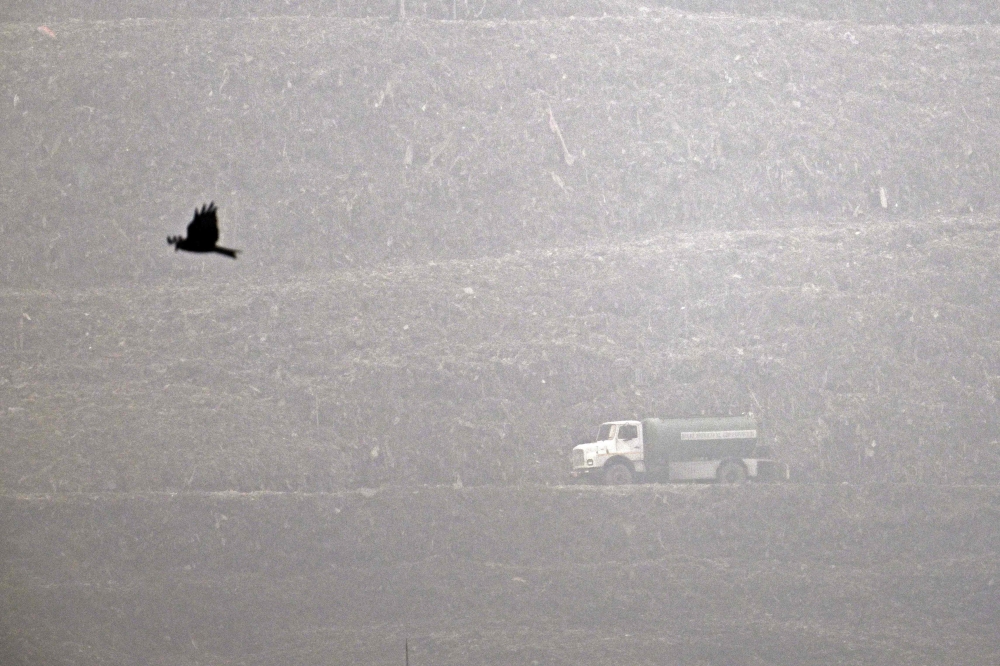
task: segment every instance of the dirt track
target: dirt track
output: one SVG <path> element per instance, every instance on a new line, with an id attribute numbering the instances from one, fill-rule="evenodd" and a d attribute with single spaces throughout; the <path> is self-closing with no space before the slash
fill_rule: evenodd
<path id="1" fill-rule="evenodd" d="M 738 488 L 651 486 L 619 490 L 595 488 L 414 488 L 339 494 L 266 494 L 90 495 L 5 497 L 0 511 L 8 565 L 3 587 L 4 621 L 5 663 L 156 664 L 401 664 L 403 639 L 410 638 L 412 664 L 512 664 L 983 664 L 997 661 L 994 631 L 999 605 L 1000 491 L 984 487 L 846 486 L 788 485 Z"/>

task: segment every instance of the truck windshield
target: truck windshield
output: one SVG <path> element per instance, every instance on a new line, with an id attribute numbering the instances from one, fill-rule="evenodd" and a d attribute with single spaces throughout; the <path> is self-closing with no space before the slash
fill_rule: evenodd
<path id="1" fill-rule="evenodd" d="M 613 431 L 614 433 L 615 424 L 602 424 L 600 427 L 597 439 L 597 441 L 606 441 L 612 439 L 614 436 Z"/>

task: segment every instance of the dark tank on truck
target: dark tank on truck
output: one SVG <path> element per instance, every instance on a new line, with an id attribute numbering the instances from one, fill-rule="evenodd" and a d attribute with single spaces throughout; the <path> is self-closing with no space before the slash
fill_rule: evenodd
<path id="1" fill-rule="evenodd" d="M 714 481 L 719 483 L 738 484 L 748 480 L 769 481 L 787 480 L 790 474 L 787 464 L 775 460 L 770 450 L 763 445 L 763 435 L 755 416 L 748 415 L 733 417 L 712 417 L 669 419 L 650 418 L 639 421 L 631 420 L 607 422 L 600 426 L 597 441 L 575 446 L 572 452 L 572 474 L 575 478 L 615 485 L 644 482 Z"/>

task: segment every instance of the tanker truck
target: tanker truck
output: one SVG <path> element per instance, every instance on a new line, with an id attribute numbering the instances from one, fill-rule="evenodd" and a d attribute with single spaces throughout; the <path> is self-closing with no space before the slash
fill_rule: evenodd
<path id="1" fill-rule="evenodd" d="M 630 420 L 606 422 L 599 427 L 596 441 L 575 446 L 572 451 L 572 476 L 579 481 L 591 481 L 614 485 L 647 482 L 705 481 L 739 485 L 747 480 L 766 481 L 788 480 L 789 466 L 774 459 L 770 450 L 763 445 L 762 431 L 753 415 L 746 416 Z"/>

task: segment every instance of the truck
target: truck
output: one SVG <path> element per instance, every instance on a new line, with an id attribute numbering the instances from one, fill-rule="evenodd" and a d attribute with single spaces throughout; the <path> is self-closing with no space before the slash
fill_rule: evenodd
<path id="1" fill-rule="evenodd" d="M 748 480 L 765 481 L 788 480 L 789 466 L 775 459 L 770 449 L 763 445 L 763 433 L 755 417 L 751 414 L 739 416 L 629 420 L 605 422 L 599 427 L 596 441 L 575 446 L 572 451 L 572 476 L 579 481 L 602 482 L 609 485 L 619 485 L 645 481 L 652 482 L 710 481 L 727 484 L 740 484 Z"/>

